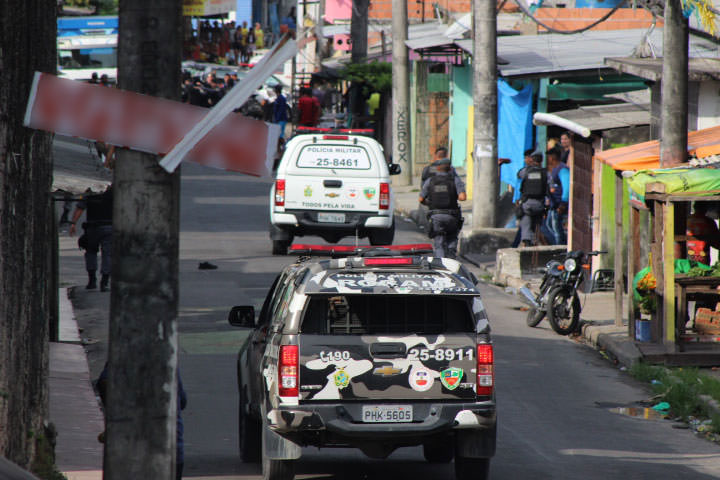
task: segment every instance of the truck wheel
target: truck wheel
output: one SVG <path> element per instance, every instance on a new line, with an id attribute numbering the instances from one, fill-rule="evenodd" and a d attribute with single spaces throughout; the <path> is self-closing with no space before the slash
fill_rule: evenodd
<path id="1" fill-rule="evenodd" d="M 431 441 L 423 444 L 423 453 L 426 460 L 430 463 L 449 463 L 454 458 L 454 447 L 452 438 L 446 438 L 445 441 Z"/>
<path id="2" fill-rule="evenodd" d="M 272 240 L 272 255 L 287 255 L 290 242 L 286 240 Z"/>
<path id="3" fill-rule="evenodd" d="M 265 439 L 264 430 L 268 427 L 260 427 L 264 429 L 261 436 L 262 450 L 262 470 L 263 480 L 293 480 L 295 475 L 295 470 L 296 460 L 280 460 L 270 459 L 266 456 L 265 449 Z"/>
<path id="4" fill-rule="evenodd" d="M 246 463 L 257 463 L 260 459 L 260 452 L 259 443 L 261 439 L 260 422 L 253 418 L 252 416 L 245 413 L 245 406 L 247 402 L 243 387 L 240 385 L 238 421 L 239 448 L 242 461 Z"/>
<path id="5" fill-rule="evenodd" d="M 471 479 L 476 480 L 487 480 L 489 477 L 490 458 L 468 458 L 455 456 L 455 472 L 456 480 L 467 480 Z"/>
<path id="6" fill-rule="evenodd" d="M 368 235 L 370 243 L 373 246 L 391 245 L 394 239 L 395 228 L 394 221 L 389 229 L 374 229 L 370 231 Z"/>

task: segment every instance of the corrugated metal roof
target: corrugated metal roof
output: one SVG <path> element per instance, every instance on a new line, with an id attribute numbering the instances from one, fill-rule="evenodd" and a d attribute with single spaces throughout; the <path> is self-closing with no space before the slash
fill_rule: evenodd
<path id="1" fill-rule="evenodd" d="M 572 35 L 554 34 L 529 35 L 497 37 L 497 53 L 510 63 L 499 67 L 501 75 L 505 77 L 538 75 L 561 72 L 605 68 L 604 59 L 608 57 L 629 57 L 647 34 L 647 29 L 628 29 L 630 30 L 590 31 Z M 718 46 L 704 40 L 691 36 L 689 51 L 690 57 L 720 57 Z M 662 55 L 662 28 L 656 28 L 649 36 L 652 49 L 658 57 Z M 459 40 L 454 42 L 468 53 L 472 53 L 472 40 Z"/>
<path id="2" fill-rule="evenodd" d="M 576 109 L 553 112 L 553 114 L 577 123 L 587 128 L 592 131 L 628 127 L 639 125 L 646 125 L 650 123 L 650 105 L 649 104 L 622 104 L 595 106 L 582 106 Z"/>

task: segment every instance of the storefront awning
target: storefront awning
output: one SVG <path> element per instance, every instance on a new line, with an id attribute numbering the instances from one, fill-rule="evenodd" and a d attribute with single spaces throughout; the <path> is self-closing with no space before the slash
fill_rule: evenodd
<path id="1" fill-rule="evenodd" d="M 596 158 L 616 170 L 640 170 L 655 169 L 660 167 L 660 144 L 658 139 L 624 147 L 600 151 L 595 154 Z M 709 128 L 688 133 L 688 154 L 701 158 L 720 153 L 720 126 Z"/>

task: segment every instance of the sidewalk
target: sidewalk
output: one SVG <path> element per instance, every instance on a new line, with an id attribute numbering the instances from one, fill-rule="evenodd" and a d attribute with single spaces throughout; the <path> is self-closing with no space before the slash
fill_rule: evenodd
<path id="1" fill-rule="evenodd" d="M 104 419 L 90 381 L 90 375 L 84 348 L 81 344 L 78 329 L 66 288 L 61 288 L 59 293 L 60 303 L 60 342 L 50 342 L 49 380 L 50 400 L 50 420 L 55 426 L 58 433 L 55 451 L 57 468 L 71 480 L 102 480 L 103 445 L 97 441 L 98 434 L 104 430 Z"/>

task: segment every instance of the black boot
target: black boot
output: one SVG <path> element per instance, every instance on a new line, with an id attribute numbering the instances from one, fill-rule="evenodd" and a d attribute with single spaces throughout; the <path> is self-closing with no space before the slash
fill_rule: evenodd
<path id="1" fill-rule="evenodd" d="M 100 285 L 100 290 L 103 292 L 109 291 L 108 290 L 110 276 L 107 274 L 102 274 Z"/>
<path id="2" fill-rule="evenodd" d="M 88 271 L 88 275 L 89 281 L 86 287 L 86 289 L 93 289 L 97 288 L 96 277 L 95 275 L 95 271 Z"/>

